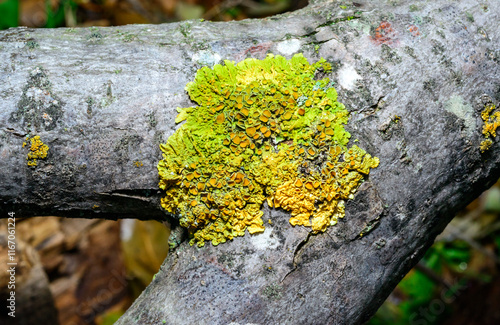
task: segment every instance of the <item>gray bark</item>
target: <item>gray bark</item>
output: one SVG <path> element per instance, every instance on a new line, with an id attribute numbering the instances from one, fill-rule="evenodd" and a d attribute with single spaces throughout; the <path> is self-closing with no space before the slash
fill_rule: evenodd
<path id="1" fill-rule="evenodd" d="M 218 59 L 240 60 L 246 57 L 264 58 L 266 52 L 290 56 L 301 51 L 311 62 L 323 57 L 334 64 L 332 75 L 341 101 L 352 113 L 347 127 L 360 146 L 381 160 L 346 208 L 346 217 L 324 233 L 312 235 L 307 228 L 290 226 L 286 212 L 265 207 L 266 233 L 242 237 L 216 247 L 209 245 L 199 249 L 182 242 L 167 258 L 158 275 L 117 324 L 231 324 L 357 324 L 367 320 L 404 275 L 416 263 L 454 214 L 499 178 L 500 147 L 496 140 L 489 151 L 480 153 L 482 124 L 480 113 L 486 103 L 500 101 L 500 31 L 497 27 L 500 7 L 489 2 L 441 1 L 388 1 L 353 3 L 315 2 L 303 10 L 266 19 L 224 23 L 192 21 L 162 25 L 146 25 L 105 28 L 41 30 L 18 28 L 0 32 L 0 157 L 0 207 L 3 218 L 9 210 L 22 215 L 55 215 L 114 218 L 124 217 L 165 219 L 160 207 L 156 163 L 162 158 L 157 145 L 174 132 L 176 108 L 192 105 L 183 88 L 202 64 Z M 38 134 L 50 148 L 48 157 L 33 168 L 27 168 L 23 137 L 30 132 Z M 53 120 L 42 117 L 45 111 Z"/>

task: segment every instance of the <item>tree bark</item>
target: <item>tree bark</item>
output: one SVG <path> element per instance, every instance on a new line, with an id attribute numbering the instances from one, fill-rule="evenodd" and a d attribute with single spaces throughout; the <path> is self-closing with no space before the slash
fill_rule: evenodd
<path id="1" fill-rule="evenodd" d="M 152 283 L 117 324 L 231 324 L 361 324 L 372 315 L 403 276 L 416 263 L 454 214 L 499 178 L 500 148 L 496 140 L 490 150 L 483 153 L 479 150 L 483 122 L 480 114 L 486 104 L 500 101 L 500 31 L 497 26 L 500 7 L 470 0 L 458 1 L 406 2 L 393 1 L 342 3 L 316 0 L 303 10 L 266 19 L 221 23 L 194 21 L 160 25 L 143 25 L 82 29 L 11 29 L 0 33 L 1 106 L 0 115 L 0 198 L 2 218 L 11 210 L 19 215 L 52 215 L 112 218 L 166 219 L 160 207 L 156 165 L 161 158 L 158 146 L 175 131 L 176 108 L 193 105 L 183 89 L 201 65 L 217 62 L 220 58 L 239 61 L 247 57 L 264 58 L 267 52 L 291 57 L 295 53 L 303 53 L 312 62 L 323 57 L 335 66 L 330 76 L 336 83 L 339 99 L 352 112 L 347 129 L 365 150 L 380 159 L 380 165 L 346 205 L 346 217 L 324 233 L 312 234 L 307 228 L 290 226 L 286 211 L 264 207 L 265 233 L 240 237 L 219 246 L 191 247 L 185 241 L 172 251 Z M 49 154 L 34 167 L 26 166 L 27 147 L 21 146 L 27 135 L 38 135 L 49 147 Z"/>

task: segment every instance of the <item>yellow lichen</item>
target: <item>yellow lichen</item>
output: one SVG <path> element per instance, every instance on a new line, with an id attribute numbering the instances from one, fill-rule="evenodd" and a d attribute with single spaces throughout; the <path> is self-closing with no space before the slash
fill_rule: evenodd
<path id="1" fill-rule="evenodd" d="M 350 135 L 343 127 L 348 121 L 348 111 L 337 100 L 337 94 L 329 79 L 315 80 L 315 73 L 319 68 L 327 72 L 332 68 L 323 59 L 312 65 L 300 54 L 288 60 L 280 56 L 269 55 L 265 60 L 248 59 L 236 64 L 228 61 L 211 69 L 204 67 L 197 72 L 195 80 L 186 86 L 189 96 L 197 103 L 197 107 L 179 108 L 176 122 L 187 121 L 160 147 L 164 158 L 159 162 L 160 188 L 166 191 L 161 203 L 166 210 L 179 218 L 181 226 L 187 227 L 192 243 L 202 247 L 207 239 L 215 245 L 245 234 L 245 230 L 252 234 L 264 231 L 261 207 L 264 200 L 272 207 L 280 207 L 291 212 L 290 224 L 312 227 L 313 232 L 324 231 L 344 216 L 344 201 L 351 198 L 371 168 L 378 166 L 379 161 L 357 146 L 347 147 Z"/>
<path id="2" fill-rule="evenodd" d="M 29 166 L 37 166 L 37 159 L 42 159 L 46 158 L 48 153 L 49 147 L 41 141 L 39 136 L 37 135 L 31 138 L 27 137 L 26 142 L 22 143 L 24 148 L 27 144 L 27 140 L 28 142 L 29 140 L 31 145 L 29 151 L 26 158 L 28 167 Z"/>
<path id="3" fill-rule="evenodd" d="M 496 137 L 496 131 L 500 124 L 500 111 L 496 111 L 496 108 L 494 104 L 488 104 L 482 112 L 481 116 L 484 122 L 482 133 L 484 136 L 485 140 L 481 142 L 480 148 L 481 152 L 485 152 L 490 148 L 493 143 L 490 137 Z"/>

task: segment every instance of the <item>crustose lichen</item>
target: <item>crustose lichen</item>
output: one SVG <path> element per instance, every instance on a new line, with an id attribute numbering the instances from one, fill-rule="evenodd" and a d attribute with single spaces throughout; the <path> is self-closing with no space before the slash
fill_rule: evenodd
<path id="1" fill-rule="evenodd" d="M 300 53 L 291 59 L 270 55 L 265 60 L 247 59 L 237 64 L 226 60 L 224 65 L 215 65 L 212 69 L 204 67 L 197 72 L 194 82 L 189 82 L 185 89 L 198 106 L 178 109 L 177 123 L 187 121 L 161 147 L 163 158 L 158 165 L 160 188 L 166 191 L 161 203 L 168 212 L 179 217 L 181 226 L 187 227 L 192 243 L 202 247 L 207 239 L 216 245 L 237 236 L 243 236 L 246 230 L 252 234 L 264 231 L 261 207 L 266 200 L 271 207 L 280 207 L 291 212 L 290 224 L 310 226 L 314 232 L 324 231 L 344 216 L 344 201 L 351 198 L 371 168 L 377 167 L 380 161 L 357 146 L 347 147 L 350 135 L 343 127 L 348 121 L 348 111 L 337 100 L 337 94 L 328 78 L 315 80 L 316 70 L 330 71 L 331 66 L 323 59 L 312 65 Z"/>

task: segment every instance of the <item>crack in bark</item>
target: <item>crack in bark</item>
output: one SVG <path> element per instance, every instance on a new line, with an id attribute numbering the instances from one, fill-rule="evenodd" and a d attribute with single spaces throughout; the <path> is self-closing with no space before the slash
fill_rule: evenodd
<path id="1" fill-rule="evenodd" d="M 361 18 L 361 15 L 358 15 L 354 14 L 351 16 L 341 17 L 330 20 L 329 20 L 326 22 L 317 26 L 316 29 L 323 27 L 330 26 L 336 24 L 340 22 L 348 21 Z"/>
<path id="2" fill-rule="evenodd" d="M 296 259 L 298 254 L 302 249 L 308 242 L 311 236 L 315 236 L 317 235 L 312 232 L 308 232 L 307 237 L 300 242 L 296 247 L 294 251 L 294 254 L 292 262 L 293 262 L 293 268 L 284 276 L 280 282 L 281 283 L 292 273 L 297 269 L 297 264 Z"/>
<path id="3" fill-rule="evenodd" d="M 315 27 L 314 30 L 306 34 L 297 37 L 300 38 L 306 38 L 311 37 L 315 35 L 319 32 L 318 29 L 323 27 L 330 26 L 331 26 L 340 22 L 347 21 L 348 21 L 361 18 L 361 16 L 359 15 L 351 15 L 353 16 L 342 17 L 336 18 L 332 20 L 327 20 L 326 22 Z M 306 45 L 313 44 L 322 44 L 327 42 L 331 40 L 330 38 L 329 40 L 312 42 L 310 43 L 306 43 Z M 275 42 L 279 42 L 277 41 L 275 40 Z"/>
<path id="4" fill-rule="evenodd" d="M 10 133 L 16 136 L 20 137 L 24 137 L 29 134 L 27 133 L 21 133 L 21 131 L 17 131 L 13 128 L 11 128 L 9 127 L 5 129 L 5 131 Z"/>
<path id="5" fill-rule="evenodd" d="M 318 45 L 323 44 L 330 41 L 331 40 L 333 39 L 326 39 L 328 40 L 320 41 L 315 41 L 303 44 L 306 45 Z"/>
<path id="6" fill-rule="evenodd" d="M 117 197 L 130 198 L 144 201 L 149 202 L 156 197 L 160 197 L 159 190 L 157 189 L 123 189 L 121 190 L 114 190 L 107 192 L 96 192 L 96 194 L 104 196 L 113 196 Z"/>
<path id="7" fill-rule="evenodd" d="M 117 193 L 107 193 L 97 192 L 97 194 L 105 196 L 111 196 L 127 198 L 135 199 L 144 201 L 148 202 L 151 201 L 147 198 L 140 196 L 132 195 Z"/>
<path id="8" fill-rule="evenodd" d="M 383 102 L 386 95 L 382 95 L 384 96 L 380 96 L 376 103 L 371 105 L 371 106 L 364 107 L 359 111 L 362 112 L 369 111 L 370 113 L 374 113 L 379 107 L 380 109 L 382 105 L 383 107 Z"/>

